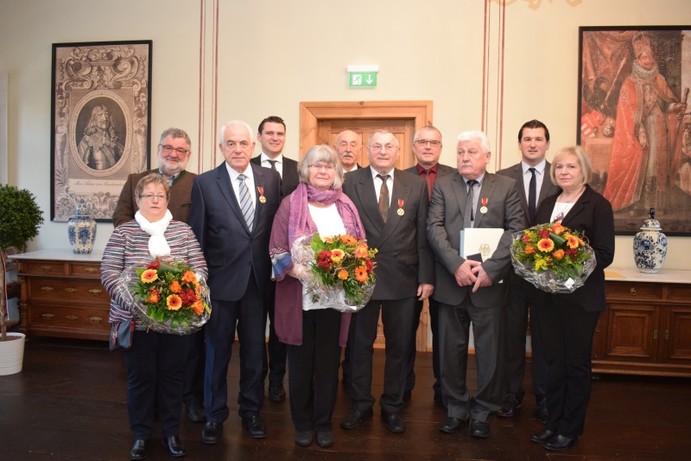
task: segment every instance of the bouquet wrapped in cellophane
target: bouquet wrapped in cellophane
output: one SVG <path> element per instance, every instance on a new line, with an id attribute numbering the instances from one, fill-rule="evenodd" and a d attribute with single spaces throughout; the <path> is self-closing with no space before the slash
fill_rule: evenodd
<path id="1" fill-rule="evenodd" d="M 343 312 L 357 312 L 365 306 L 370 299 L 375 288 L 374 260 L 377 250 L 369 247 L 365 240 L 360 240 L 350 235 L 339 235 L 322 239 L 317 233 L 311 236 L 305 236 L 296 240 L 291 250 L 291 257 L 295 265 L 305 266 L 310 270 L 301 280 L 303 284 L 303 310 L 330 308 Z"/>
<path id="2" fill-rule="evenodd" d="M 121 279 L 127 288 L 124 300 L 132 307 L 138 324 L 156 332 L 183 335 L 196 332 L 207 322 L 211 314 L 209 289 L 204 280 L 200 277 L 185 263 L 163 261 L 157 258 L 145 267 L 136 267 L 123 271 Z"/>
<path id="3" fill-rule="evenodd" d="M 593 250 L 580 234 L 565 227 L 558 223 L 547 223 L 538 225 L 513 234 L 513 242 L 510 249 L 513 266 L 517 274 L 541 290 L 551 293 L 570 293 L 583 286 L 586 280 L 596 266 L 596 258 Z"/>

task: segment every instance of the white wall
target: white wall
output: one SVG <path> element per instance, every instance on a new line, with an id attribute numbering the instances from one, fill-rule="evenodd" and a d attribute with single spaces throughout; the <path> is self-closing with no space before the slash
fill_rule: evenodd
<path id="1" fill-rule="evenodd" d="M 163 129 L 173 125 L 186 129 L 195 143 L 191 171 L 207 170 L 221 161 L 214 146 L 215 127 L 229 118 L 241 118 L 254 125 L 270 113 L 282 116 L 288 124 L 287 155 L 298 159 L 299 102 L 325 100 L 434 100 L 434 123 L 445 133 L 446 144 L 441 161 L 454 164 L 453 139 L 460 130 L 482 128 L 482 110 L 494 145 L 502 145 L 492 169 L 515 163 L 520 156 L 516 146 L 516 130 L 527 119 L 538 118 L 549 124 L 553 149 L 576 142 L 578 47 L 578 27 L 600 25 L 691 25 L 691 9 L 687 0 L 509 0 L 505 10 L 503 100 L 498 104 L 502 82 L 497 63 L 501 12 L 498 1 L 416 0 L 352 0 L 346 3 L 326 0 L 201 1 L 121 0 L 117 2 L 88 0 L 3 0 L 0 21 L 0 70 L 7 72 L 9 89 L 8 174 L 10 183 L 33 190 L 48 217 L 50 206 L 50 118 L 51 44 L 60 42 L 153 39 L 152 146 Z M 347 89 L 345 67 L 349 64 L 380 64 L 379 86 L 372 90 Z M 66 224 L 46 222 L 32 248 L 67 248 Z M 665 268 L 691 268 L 683 256 L 691 252 L 691 238 L 672 237 Z M 487 103 L 482 100 L 484 23 L 491 27 Z M 619 236 L 614 265 L 632 267 L 631 236 Z M 99 224 L 96 248 L 104 247 L 112 227 L 108 224 Z"/>

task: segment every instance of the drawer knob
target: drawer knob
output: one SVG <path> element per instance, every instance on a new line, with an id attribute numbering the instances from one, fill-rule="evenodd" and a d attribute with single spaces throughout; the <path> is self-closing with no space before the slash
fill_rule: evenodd
<path id="1" fill-rule="evenodd" d="M 55 316 L 54 314 L 48 313 L 43 313 L 42 315 L 41 313 L 41 318 L 42 318 L 46 320 L 52 320 Z"/>
<path id="2" fill-rule="evenodd" d="M 51 270 L 52 269 L 52 265 L 43 265 L 39 266 L 41 270 L 45 271 L 46 272 Z"/>
<path id="3" fill-rule="evenodd" d="M 65 318 L 69 320 L 77 320 L 79 318 L 78 316 L 73 314 L 70 314 L 65 316 Z"/>
<path id="4" fill-rule="evenodd" d="M 54 288 L 50 286 L 43 286 L 39 289 L 44 292 L 53 292 L 54 290 Z"/>
<path id="5" fill-rule="evenodd" d="M 98 271 L 98 269 L 93 267 L 87 267 L 83 270 L 87 273 L 97 273 Z"/>
<path id="6" fill-rule="evenodd" d="M 93 289 L 89 289 L 88 292 L 93 295 L 98 295 L 102 294 L 103 290 L 95 288 L 91 288 Z"/>
<path id="7" fill-rule="evenodd" d="M 94 324 L 98 324 L 102 322 L 103 319 L 101 317 L 95 316 L 93 316 L 89 318 L 89 321 Z"/>
<path id="8" fill-rule="evenodd" d="M 636 296 L 637 295 L 637 291 L 636 291 L 635 287 L 631 287 L 633 288 L 630 288 L 630 293 L 632 296 Z"/>
<path id="9" fill-rule="evenodd" d="M 65 292 L 70 293 L 74 293 L 78 291 L 76 288 L 70 287 L 68 287 L 64 289 Z"/>

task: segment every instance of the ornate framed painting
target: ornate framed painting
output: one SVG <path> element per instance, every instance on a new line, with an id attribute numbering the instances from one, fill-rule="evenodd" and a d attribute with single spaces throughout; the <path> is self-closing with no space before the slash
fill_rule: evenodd
<path id="1" fill-rule="evenodd" d="M 618 27 L 579 27 L 579 60 L 578 141 L 585 149 L 592 161 L 594 173 L 591 185 L 610 201 L 614 211 L 615 229 L 618 234 L 636 234 L 652 207 L 666 235 L 691 235 L 691 115 L 689 111 L 688 96 L 691 85 L 691 26 L 622 26 Z"/>
<path id="2" fill-rule="evenodd" d="M 74 216 L 77 203 L 82 210 L 98 221 L 110 221 L 122 188 L 129 174 L 144 171 L 149 167 L 152 41 L 130 41 L 53 44 L 52 52 L 51 179 L 51 220 L 63 222 Z"/>

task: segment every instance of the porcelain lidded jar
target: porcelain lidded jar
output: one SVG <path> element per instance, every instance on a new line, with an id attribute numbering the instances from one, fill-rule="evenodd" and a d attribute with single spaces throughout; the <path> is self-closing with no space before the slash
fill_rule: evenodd
<path id="1" fill-rule="evenodd" d="M 649 212 L 649 219 L 644 220 L 643 225 L 633 239 L 633 248 L 634 258 L 637 268 L 644 273 L 656 273 L 661 269 L 666 256 L 668 243 L 665 234 L 661 232 L 660 222 L 655 219 L 655 209 L 651 208 Z"/>
<path id="2" fill-rule="evenodd" d="M 68 220 L 68 237 L 74 253 L 81 254 L 90 254 L 93 250 L 96 234 L 96 221 L 89 215 L 83 200 L 76 205 L 75 216 Z"/>

